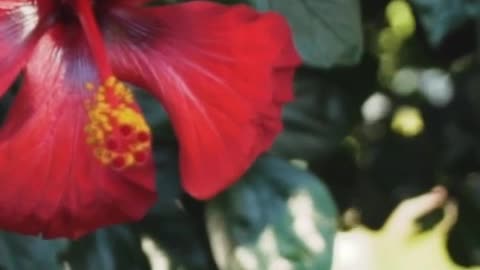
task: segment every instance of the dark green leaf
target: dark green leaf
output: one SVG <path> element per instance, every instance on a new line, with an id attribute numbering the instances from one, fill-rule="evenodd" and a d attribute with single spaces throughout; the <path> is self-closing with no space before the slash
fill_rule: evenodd
<path id="1" fill-rule="evenodd" d="M 214 254 L 220 268 L 225 270 L 256 269 L 330 269 L 332 258 L 332 251 L 334 235 L 336 230 L 336 209 L 328 191 L 318 178 L 307 172 L 296 168 L 285 161 L 271 157 L 266 157 L 260 159 L 248 174 L 241 181 L 226 192 L 209 203 L 207 209 L 207 222 Z"/>
<path id="2" fill-rule="evenodd" d="M 64 259 L 68 262 L 72 270 L 145 270 L 150 269 L 148 261 L 141 248 L 140 240 L 136 234 L 126 226 L 116 226 L 106 229 L 102 229 L 77 241 L 73 241 Z"/>
<path id="3" fill-rule="evenodd" d="M 466 20 L 477 17 L 480 13 L 480 1 L 462 0 L 412 0 L 412 2 L 417 11 L 420 16 L 420 20 L 427 32 L 427 35 L 431 44 L 435 46 L 439 45 L 445 36 L 451 31 L 463 24 Z"/>
<path id="4" fill-rule="evenodd" d="M 57 255 L 61 251 L 66 248 L 67 242 L 66 240 L 44 240 L 38 237 L 25 236 L 12 233 L 0 232 L 0 269 L 5 270 L 29 270 L 33 269 L 44 270 L 57 270 L 64 269 Z"/>
<path id="5" fill-rule="evenodd" d="M 154 155 L 156 171 L 156 178 L 158 198 L 157 202 L 149 213 L 160 216 L 168 216 L 178 212 L 178 201 L 180 198 L 182 191 L 180 183 L 177 147 L 158 144 L 154 146 Z"/>
<path id="6" fill-rule="evenodd" d="M 190 209 L 181 199 L 181 192 L 178 162 L 178 157 L 176 149 L 169 147 L 156 147 L 155 155 L 157 170 L 157 186 L 159 199 L 157 203 L 144 220 L 135 226 L 138 232 L 152 239 L 158 246 L 162 250 L 168 255 L 169 265 L 171 270 L 183 269 L 190 270 L 215 270 L 210 257 L 208 244 L 203 227 L 203 210 L 200 203 L 195 209 Z"/>
<path id="7" fill-rule="evenodd" d="M 349 65 L 356 64 L 360 59 L 363 49 L 363 40 L 362 25 L 358 0 L 344 0 L 340 1 L 322 0 L 278 0 L 274 1 L 268 0 L 248 0 L 260 10 L 274 10 L 279 12 L 286 16 L 292 27 L 295 38 L 296 44 L 306 64 L 318 67 L 327 68 L 339 65 Z"/>
<path id="8" fill-rule="evenodd" d="M 168 257 L 170 267 L 167 269 L 174 270 L 180 269 L 193 270 L 214 270 L 209 252 L 208 242 L 203 237 L 204 233 L 202 227 L 193 216 L 182 209 L 178 208 L 177 212 L 167 216 L 149 215 L 137 228 L 140 232 L 153 240 L 158 246 Z"/>
<path id="9" fill-rule="evenodd" d="M 283 118 L 284 118 L 285 130 L 280 135 L 274 144 L 273 151 L 287 158 L 297 158 L 309 160 L 329 153 L 341 142 L 348 133 L 351 123 L 351 115 L 353 107 L 347 96 L 339 88 L 323 79 L 321 75 L 317 72 L 306 70 L 301 70 L 298 74 L 296 80 L 296 97 L 295 101 L 285 107 Z"/>

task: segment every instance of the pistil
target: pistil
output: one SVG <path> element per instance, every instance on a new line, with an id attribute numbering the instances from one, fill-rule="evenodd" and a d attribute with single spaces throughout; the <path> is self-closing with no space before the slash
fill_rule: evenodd
<path id="1" fill-rule="evenodd" d="M 77 13 L 93 57 L 99 71 L 100 83 L 86 82 L 85 88 L 93 93 L 85 104 L 88 116 L 88 121 L 85 127 L 86 141 L 99 161 L 103 164 L 118 170 L 145 164 L 151 153 L 151 132 L 138 105 L 135 101 L 131 89 L 113 75 L 104 41 L 94 16 L 92 2 L 88 0 L 75 0 L 75 8 Z"/>
<path id="2" fill-rule="evenodd" d="M 99 70 L 99 74 L 101 81 L 106 81 L 113 73 L 111 67 L 109 63 L 108 56 L 104 41 L 101 33 L 93 13 L 93 6 L 91 0 L 75 0 L 74 4 L 82 27 L 93 57 Z"/>

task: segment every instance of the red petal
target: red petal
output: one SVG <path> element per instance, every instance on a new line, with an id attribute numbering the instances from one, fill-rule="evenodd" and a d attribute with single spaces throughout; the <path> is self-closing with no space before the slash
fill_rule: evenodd
<path id="1" fill-rule="evenodd" d="M 252 163 L 258 155 L 270 147 L 273 140 L 281 129 L 281 106 L 292 99 L 292 80 L 294 69 L 300 62 L 293 45 L 290 30 L 284 19 L 273 13 L 259 14 L 246 6 L 241 5 L 230 7 L 212 3 L 196 1 L 188 3 L 141 10 L 114 9 L 105 18 L 103 26 L 115 72 L 121 77 L 152 91 L 159 98 L 170 115 L 181 145 L 181 171 L 184 188 L 193 196 L 200 199 L 210 198 L 236 181 Z"/>
<path id="2" fill-rule="evenodd" d="M 155 201 L 154 166 L 150 163 L 141 169 L 128 169 L 122 173 L 105 168 L 93 155 L 91 148 L 87 145 L 84 129 L 87 119 L 84 101 L 91 94 L 83 88 L 86 81 L 97 82 L 97 77 L 84 40 L 75 31 L 67 33 L 57 28 L 45 35 L 39 43 L 27 68 L 23 85 L 5 125 L 0 132 L 0 189 L 3 193 L 0 197 L 0 228 L 30 234 L 42 234 L 47 238 L 63 236 L 77 238 L 101 226 L 140 219 Z"/>
<path id="3" fill-rule="evenodd" d="M 37 7 L 25 0 L 23 1 L 5 0 L 7 1 L 0 1 L 0 90 L 1 97 L 24 66 L 40 35 L 35 29 L 39 21 L 39 15 L 37 11 Z"/>

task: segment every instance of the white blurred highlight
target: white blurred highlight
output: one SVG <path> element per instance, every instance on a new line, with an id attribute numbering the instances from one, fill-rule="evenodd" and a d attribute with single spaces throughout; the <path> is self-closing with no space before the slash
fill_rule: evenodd
<path id="1" fill-rule="evenodd" d="M 375 266 L 373 264 L 373 260 L 375 256 L 373 249 L 372 240 L 368 235 L 358 231 L 353 230 L 349 232 L 338 233 L 335 239 L 334 252 L 334 258 L 332 270 L 375 270 Z"/>
<path id="2" fill-rule="evenodd" d="M 362 115 L 366 123 L 373 123 L 385 118 L 392 109 L 392 103 L 389 98 L 385 95 L 378 92 L 371 95 L 363 104 L 361 108 Z"/>
<path id="3" fill-rule="evenodd" d="M 39 23 L 39 19 L 38 8 L 35 6 L 30 4 L 26 4 L 20 6 L 16 8 L 13 18 L 15 20 L 23 26 L 20 33 L 19 40 L 23 41 L 30 35 Z"/>
<path id="4" fill-rule="evenodd" d="M 278 253 L 278 247 L 275 234 L 274 233 L 271 227 L 267 227 L 262 233 L 259 238 L 259 244 L 260 250 L 266 254 L 271 255 L 279 254 Z"/>
<path id="5" fill-rule="evenodd" d="M 255 270 L 259 269 L 259 264 L 256 256 L 253 252 L 248 249 L 244 247 L 240 246 L 235 249 L 234 254 L 235 257 L 244 270 Z"/>
<path id="6" fill-rule="evenodd" d="M 269 265 L 268 270 L 293 270 L 295 269 L 292 263 L 290 263 L 287 259 L 280 257 L 276 257 Z"/>
<path id="7" fill-rule="evenodd" d="M 443 70 L 437 69 L 428 69 L 420 73 L 419 82 L 419 87 L 420 91 L 424 96 L 432 105 L 440 107 L 446 106 L 452 100 L 454 93 L 454 89 L 452 80 L 449 74 Z"/>
<path id="8" fill-rule="evenodd" d="M 406 67 L 408 68 L 402 68 L 396 72 L 392 80 L 391 89 L 397 94 L 403 96 L 411 95 L 417 90 L 419 77 L 419 73 L 417 69 Z"/>
<path id="9" fill-rule="evenodd" d="M 167 255 L 163 250 L 159 248 L 155 242 L 151 238 L 147 236 L 143 236 L 141 239 L 141 245 L 142 249 L 147 256 L 151 266 L 151 270 L 162 270 L 169 269 L 170 265 L 170 263 L 169 259 Z"/>
<path id="10" fill-rule="evenodd" d="M 320 253 L 324 251 L 326 244 L 322 236 L 315 226 L 316 213 L 314 208 L 314 204 L 308 192 L 304 191 L 305 192 L 300 192 L 291 197 L 287 202 L 290 212 L 294 219 L 293 224 L 293 229 L 296 234 L 313 253 Z"/>

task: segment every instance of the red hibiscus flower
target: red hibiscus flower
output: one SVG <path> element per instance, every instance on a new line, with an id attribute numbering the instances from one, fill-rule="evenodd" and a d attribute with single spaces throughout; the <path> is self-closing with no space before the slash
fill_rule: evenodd
<path id="1" fill-rule="evenodd" d="M 76 238 L 99 227 L 141 218 L 155 201 L 155 173 L 151 152 L 151 132 L 126 82 L 148 89 L 159 100 L 171 117 L 180 145 L 180 168 L 183 188 L 198 200 L 210 198 L 237 180 L 259 154 L 269 148 L 275 136 L 282 129 L 280 117 L 282 105 L 292 99 L 291 87 L 294 68 L 299 62 L 287 24 L 280 16 L 272 13 L 260 14 L 244 5 L 232 7 L 201 1 L 158 7 L 142 7 L 146 0 L 0 0 L 0 88 L 3 94 L 22 70 L 23 84 L 0 133 L 0 228 L 30 234 L 41 234 L 47 238 L 64 236 Z"/>

